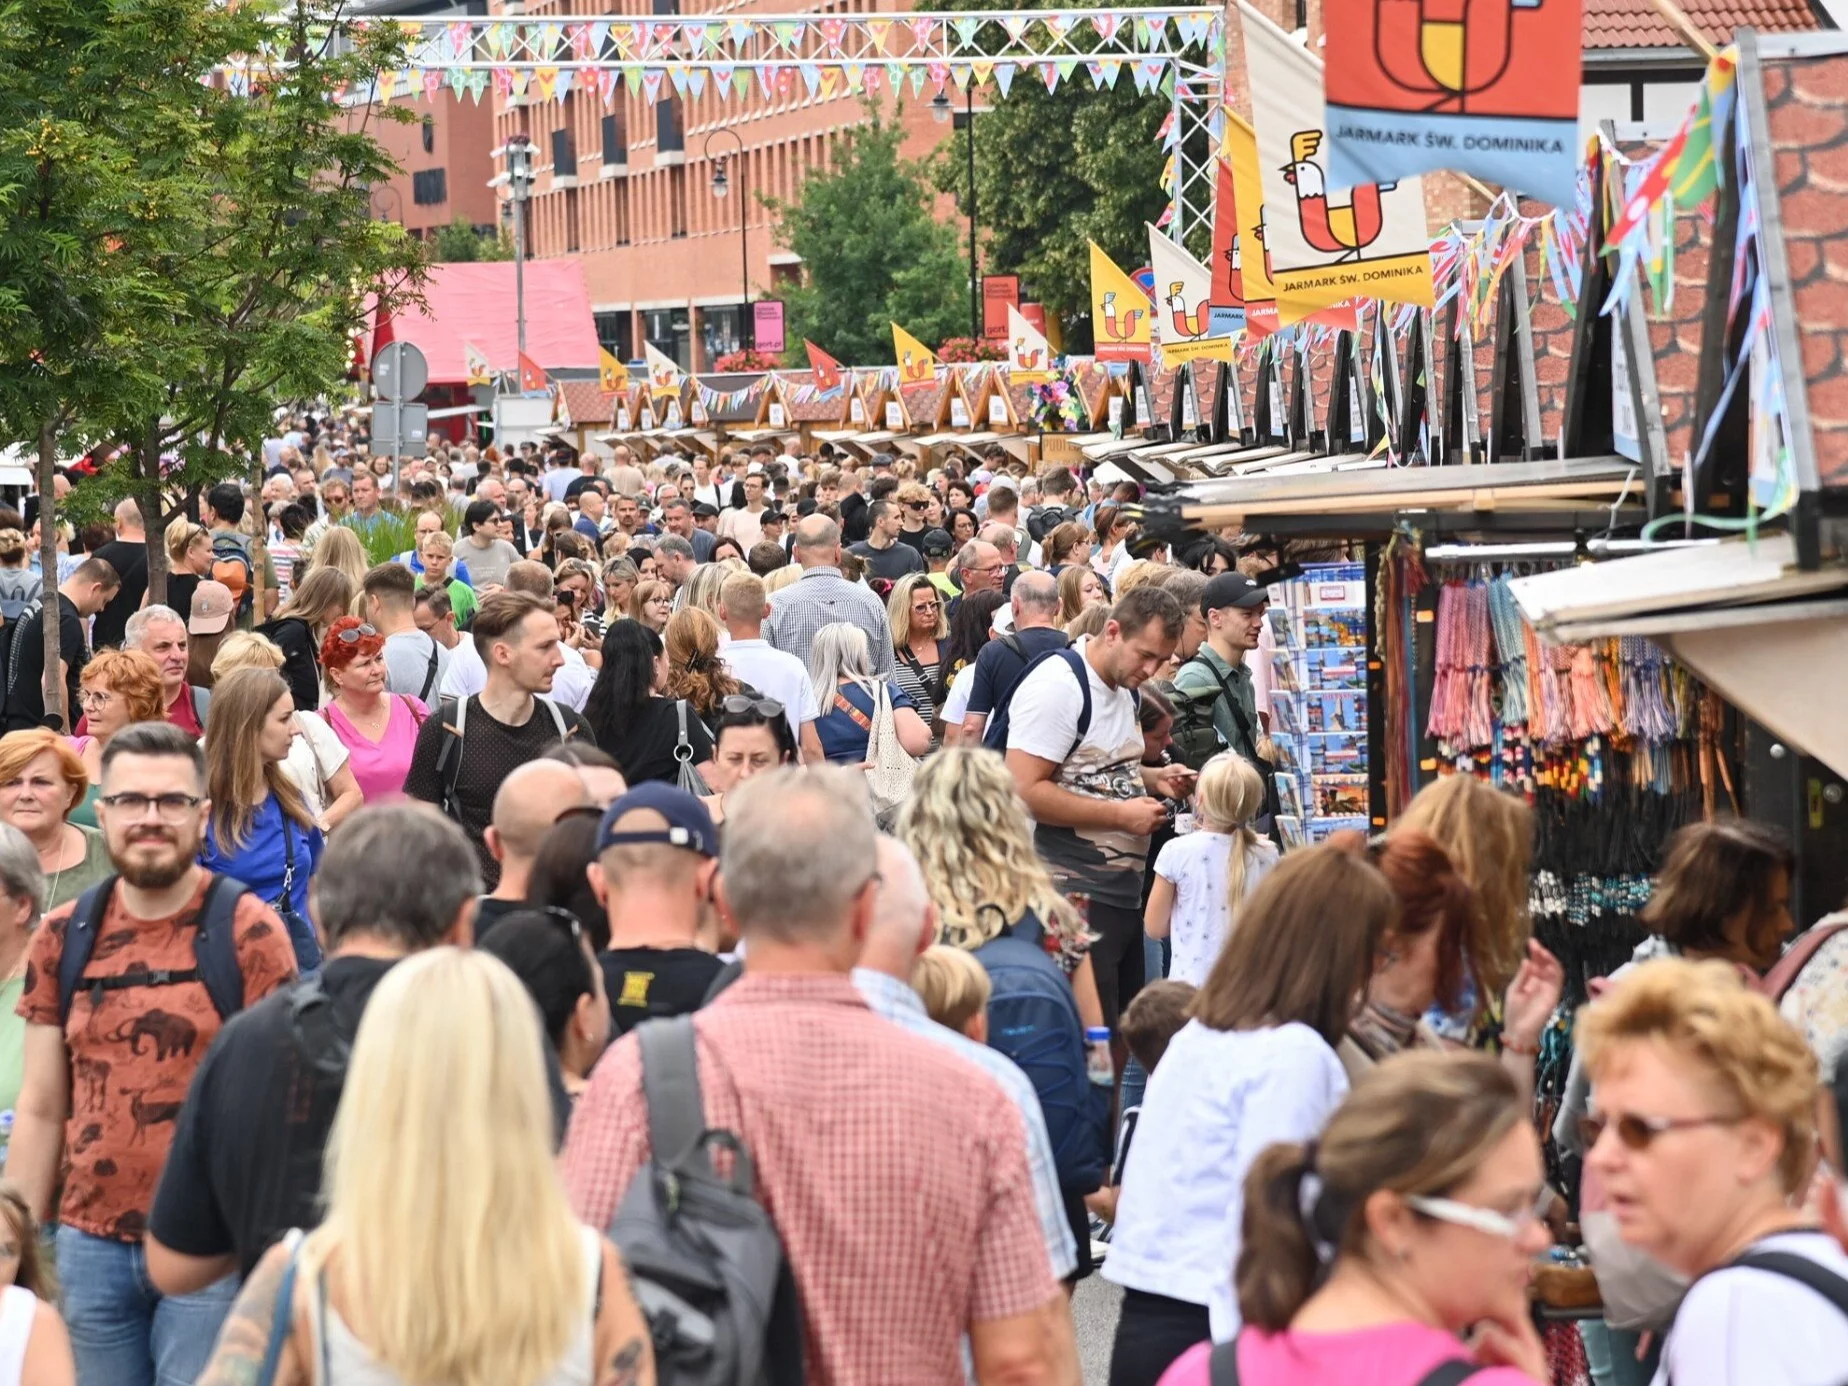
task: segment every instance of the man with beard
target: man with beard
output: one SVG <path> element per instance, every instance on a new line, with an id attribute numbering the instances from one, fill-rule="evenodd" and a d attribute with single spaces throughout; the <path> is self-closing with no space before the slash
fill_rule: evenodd
<path id="1" fill-rule="evenodd" d="M 104 750 L 98 819 L 117 872 L 73 902 L 51 912 L 32 939 L 19 1014 L 25 1019 L 24 1074 L 5 1174 L 20 1187 L 36 1220 L 56 1216 L 59 1278 L 80 1382 L 193 1381 L 204 1368 L 236 1287 L 232 1277 L 190 1296 L 163 1297 L 151 1290 L 143 1241 L 156 1184 L 193 1074 L 226 1017 L 278 988 L 296 973 L 288 932 L 273 911 L 229 878 L 215 878 L 196 864 L 209 809 L 201 751 L 184 731 L 165 722 L 135 724 L 118 733 Z M 51 1207 L 61 1163 L 67 1166 L 60 1203 Z"/>

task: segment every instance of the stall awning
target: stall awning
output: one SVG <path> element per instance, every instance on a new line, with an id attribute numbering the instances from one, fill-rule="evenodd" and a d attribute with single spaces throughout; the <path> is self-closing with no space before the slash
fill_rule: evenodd
<path id="1" fill-rule="evenodd" d="M 1150 445 L 1149 441 L 1138 436 L 1116 438 L 1106 434 L 1100 436 L 1097 441 L 1080 444 L 1081 450 L 1087 458 L 1096 461 L 1125 454 Z"/>
<path id="2" fill-rule="evenodd" d="M 1794 541 L 1785 534 L 1704 547 L 1677 549 L 1514 579 L 1509 585 L 1527 618 L 1549 639 L 1567 642 L 1623 635 L 1649 636 L 1773 734 L 1821 760 L 1839 774 L 1848 775 L 1848 720 L 1841 717 L 1841 689 L 1848 684 L 1848 565 L 1838 560 L 1811 572 L 1798 569 Z"/>
<path id="3" fill-rule="evenodd" d="M 514 267 L 511 262 L 432 264 L 423 291 L 424 307 L 408 306 L 375 324 L 374 349 L 388 340 L 413 341 L 428 359 L 430 385 L 465 385 L 468 379 L 466 349 L 470 344 L 483 352 L 494 372 L 518 370 L 518 339 Z M 576 259 L 529 259 L 523 269 L 528 356 L 544 369 L 599 368 L 599 345 L 582 266 Z"/>
<path id="4" fill-rule="evenodd" d="M 1616 457 L 1470 466 L 1424 466 L 1277 476 L 1273 474 L 1190 483 L 1181 506 L 1186 520 L 1215 527 L 1247 517 L 1283 515 L 1388 514 L 1403 510 L 1492 511 L 1515 502 L 1526 508 L 1582 508 L 1589 503 L 1611 503 L 1633 489 L 1634 463 Z M 1307 460 L 1308 454 L 1290 455 L 1279 452 L 1275 456 Z"/>

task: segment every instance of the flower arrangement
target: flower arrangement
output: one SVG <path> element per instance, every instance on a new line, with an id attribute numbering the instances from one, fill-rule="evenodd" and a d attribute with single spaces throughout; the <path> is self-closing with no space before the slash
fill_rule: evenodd
<path id="1" fill-rule="evenodd" d="M 768 371 L 780 368 L 782 360 L 777 355 L 752 349 L 745 349 L 725 354 L 717 358 L 713 364 L 713 371 L 721 373 Z"/>
<path id="2" fill-rule="evenodd" d="M 1031 419 L 1040 432 L 1082 432 L 1087 425 L 1087 417 L 1081 396 L 1069 376 L 1062 374 L 1051 381 L 1033 385 L 1031 389 L 1032 400 Z"/>
<path id="3" fill-rule="evenodd" d="M 949 363 L 964 363 L 1002 361 L 1007 359 L 1006 349 L 989 342 L 964 336 L 945 339 L 937 351 L 938 360 Z"/>

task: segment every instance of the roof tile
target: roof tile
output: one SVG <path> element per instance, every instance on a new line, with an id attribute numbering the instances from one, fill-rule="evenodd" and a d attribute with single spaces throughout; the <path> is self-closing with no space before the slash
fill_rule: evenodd
<path id="1" fill-rule="evenodd" d="M 1710 40 L 1722 44 L 1730 40 L 1735 29 L 1748 26 L 1763 31 L 1813 30 L 1821 27 L 1807 0 L 1683 0 L 1682 8 Z M 1682 47 L 1684 42 L 1659 16 L 1648 0 L 1585 0 L 1582 23 L 1583 45 L 1587 49 Z"/>

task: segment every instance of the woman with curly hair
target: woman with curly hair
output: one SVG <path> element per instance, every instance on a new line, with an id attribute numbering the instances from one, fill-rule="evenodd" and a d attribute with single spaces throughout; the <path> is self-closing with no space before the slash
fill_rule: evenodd
<path id="1" fill-rule="evenodd" d="M 70 814 L 70 821 L 83 827 L 97 828 L 94 804 L 100 793 L 102 752 L 110 739 L 125 727 L 139 721 L 159 721 L 165 718 L 165 701 L 160 668 L 151 656 L 138 650 L 103 649 L 84 667 L 78 700 L 84 715 L 83 732 L 70 742 L 81 759 L 90 783 L 84 798 Z"/>
<path id="2" fill-rule="evenodd" d="M 949 747 L 924 761 L 915 777 L 912 795 L 900 813 L 895 833 L 917 856 L 929 895 L 939 911 L 939 941 L 972 951 L 1032 916 L 1043 929 L 1046 948 L 1071 980 L 1080 1013 L 1088 1026 L 1104 1023 L 1089 956 L 1092 937 L 1079 910 L 1056 888 L 1034 846 L 1032 824 L 1001 756 L 982 748 Z"/>
<path id="3" fill-rule="evenodd" d="M 665 692 L 670 699 L 685 699 L 708 728 L 716 721 L 722 699 L 741 691 L 742 686 L 725 668 L 718 656 L 720 629 L 715 619 L 703 608 L 690 606 L 672 616 L 664 630 L 669 666 Z"/>

